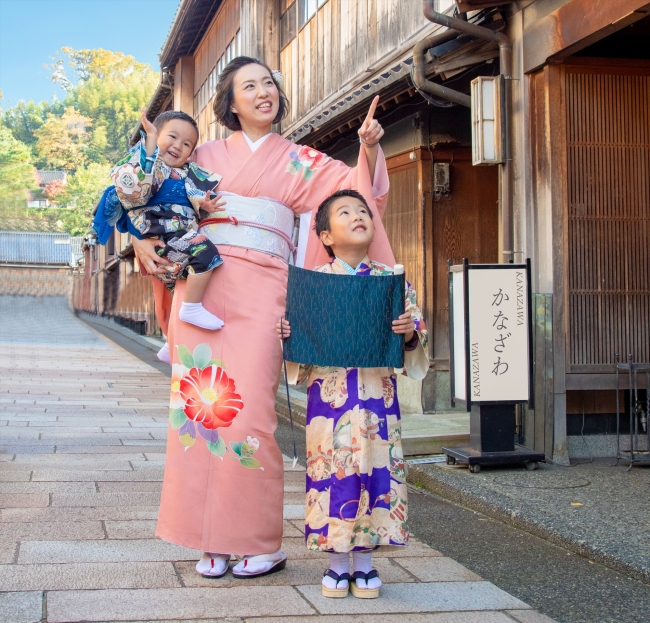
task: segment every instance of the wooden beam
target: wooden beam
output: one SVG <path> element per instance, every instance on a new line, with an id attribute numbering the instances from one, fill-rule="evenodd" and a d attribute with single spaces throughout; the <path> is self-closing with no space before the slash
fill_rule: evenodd
<path id="1" fill-rule="evenodd" d="M 523 31 L 524 72 L 528 73 L 541 67 L 548 61 L 560 61 L 569 56 L 605 37 L 641 19 L 650 13 L 650 4 L 645 0 L 571 0 L 562 6 L 534 23 Z"/>

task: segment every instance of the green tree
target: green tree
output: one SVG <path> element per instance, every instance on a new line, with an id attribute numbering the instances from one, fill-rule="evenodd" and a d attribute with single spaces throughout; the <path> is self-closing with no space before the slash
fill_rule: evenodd
<path id="1" fill-rule="evenodd" d="M 60 226 L 62 230 L 74 235 L 82 235 L 87 232 L 91 221 L 93 211 L 105 188 L 111 184 L 110 173 L 111 165 L 107 164 L 91 163 L 84 167 L 80 168 L 72 175 L 68 177 L 66 185 L 51 200 L 60 208 L 53 210 L 48 210 L 48 218 L 50 222 L 61 221 Z"/>
<path id="2" fill-rule="evenodd" d="M 74 171 L 88 163 L 89 141 L 89 129 L 92 125 L 92 119 L 79 114 L 74 107 L 68 106 L 62 116 L 48 115 L 46 120 L 41 127 L 34 132 L 37 142 L 35 147 L 39 165 L 56 170 Z"/>
<path id="3" fill-rule="evenodd" d="M 11 130 L 15 138 L 33 149 L 36 145 L 37 139 L 34 133 L 44 124 L 49 114 L 61 116 L 65 109 L 64 105 L 59 101 L 55 101 L 51 103 L 44 101 L 36 104 L 33 100 L 26 101 L 20 100 L 16 105 L 6 110 L 3 115 L 3 121 L 5 126 Z"/>
<path id="4" fill-rule="evenodd" d="M 0 206 L 5 207 L 25 206 L 29 191 L 39 186 L 37 180 L 30 150 L 25 144 L 17 140 L 9 129 L 3 125 L 0 125 Z"/>

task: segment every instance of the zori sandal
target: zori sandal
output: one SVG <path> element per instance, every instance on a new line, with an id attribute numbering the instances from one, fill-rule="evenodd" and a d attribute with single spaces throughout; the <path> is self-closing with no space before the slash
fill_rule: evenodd
<path id="1" fill-rule="evenodd" d="M 330 588 L 322 584 L 322 593 L 324 597 L 333 598 L 343 598 L 347 597 L 349 590 L 350 574 L 346 573 L 338 574 L 330 568 L 324 574 L 324 578 L 327 577 L 335 581 L 336 585 L 336 588 Z M 339 585 L 345 583 L 344 587 Z"/>
<path id="2" fill-rule="evenodd" d="M 286 567 L 287 556 L 280 551 L 273 554 L 266 554 L 254 556 L 247 556 L 234 567 L 232 573 L 233 577 L 238 578 L 245 578 L 260 577 L 272 574 L 282 570 Z"/>
<path id="3" fill-rule="evenodd" d="M 360 571 L 354 572 L 352 576 L 351 590 L 354 597 L 364 599 L 373 599 L 379 597 L 380 588 L 360 588 L 357 584 L 357 580 L 362 580 L 367 585 L 368 581 L 374 578 L 378 578 L 379 576 L 377 571 L 373 568 L 368 574 Z"/>

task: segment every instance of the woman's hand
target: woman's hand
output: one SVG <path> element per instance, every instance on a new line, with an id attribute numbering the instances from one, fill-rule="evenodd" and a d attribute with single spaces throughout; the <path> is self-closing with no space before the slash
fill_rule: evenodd
<path id="1" fill-rule="evenodd" d="M 222 196 L 218 195 L 210 199 L 208 194 L 206 194 L 205 198 L 199 201 L 199 208 L 211 214 L 217 212 L 226 210 L 224 207 L 227 203 Z"/>
<path id="2" fill-rule="evenodd" d="M 367 148 L 377 148 L 380 140 L 384 134 L 384 130 L 377 120 L 373 118 L 380 98 L 377 95 L 372 102 L 366 118 L 358 132 L 361 143 Z"/>
<path id="3" fill-rule="evenodd" d="M 280 339 L 286 338 L 290 337 L 291 332 L 290 323 L 285 319 L 283 319 L 276 324 L 276 331 Z"/>
<path id="4" fill-rule="evenodd" d="M 397 334 L 403 334 L 405 342 L 409 342 L 413 337 L 415 330 L 415 324 L 410 312 L 408 311 L 400 315 L 398 319 L 393 321 L 392 324 L 393 332 Z"/>
<path id="5" fill-rule="evenodd" d="M 177 273 L 180 267 L 174 264 L 165 258 L 159 256 L 156 252 L 156 248 L 166 246 L 163 241 L 156 239 L 138 239 L 133 236 L 132 241 L 134 249 L 140 263 L 143 264 L 147 272 L 151 274 L 163 274 L 168 272 Z"/>

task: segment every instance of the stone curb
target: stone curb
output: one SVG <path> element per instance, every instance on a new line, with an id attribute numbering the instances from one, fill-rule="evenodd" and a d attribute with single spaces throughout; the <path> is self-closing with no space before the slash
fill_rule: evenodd
<path id="1" fill-rule="evenodd" d="M 115 331 L 147 348 L 156 354 L 165 343 L 162 339 L 152 338 L 147 338 L 138 334 L 110 319 L 104 317 L 80 310 L 75 310 L 74 313 L 77 318 L 89 326 L 98 325 L 103 326 Z"/>
<path id="2" fill-rule="evenodd" d="M 570 538 L 533 517 L 526 516 L 520 511 L 512 510 L 454 486 L 442 479 L 421 469 L 416 465 L 407 465 L 407 482 L 413 485 L 421 487 L 443 498 L 534 535 L 579 555 L 599 563 L 640 581 L 646 584 L 650 584 L 650 570 L 637 567 L 628 563 L 624 562 L 612 555 L 597 549 L 585 541 L 578 541 Z"/>

